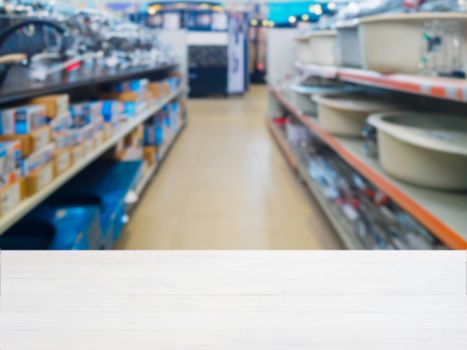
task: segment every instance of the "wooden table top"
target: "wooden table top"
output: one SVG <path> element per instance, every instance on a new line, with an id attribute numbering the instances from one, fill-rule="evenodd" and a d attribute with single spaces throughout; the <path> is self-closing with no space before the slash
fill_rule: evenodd
<path id="1" fill-rule="evenodd" d="M 297 349 L 374 350 L 399 349 L 422 350 L 467 350 L 467 252 L 214 252 L 4 252 L 0 253 L 1 270 L 0 350 L 125 349 L 206 349 L 213 350 L 236 349 L 293 350 Z"/>

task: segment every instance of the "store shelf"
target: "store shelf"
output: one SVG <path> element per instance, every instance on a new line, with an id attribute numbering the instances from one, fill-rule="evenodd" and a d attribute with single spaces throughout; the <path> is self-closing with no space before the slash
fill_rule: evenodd
<path id="1" fill-rule="evenodd" d="M 143 69 L 106 70 L 87 72 L 76 72 L 76 78 L 70 78 L 65 79 L 61 77 L 48 79 L 46 82 L 37 82 L 31 81 L 26 75 L 27 69 L 20 69 L 10 73 L 8 78 L 0 89 L 0 104 L 10 103 L 43 95 L 67 92 L 71 90 L 108 83 L 146 77 L 150 75 L 161 74 L 174 70 L 179 65 L 175 64 L 161 65 L 156 67 Z"/>
<path id="2" fill-rule="evenodd" d="M 118 141 L 125 137 L 136 127 L 155 114 L 162 109 L 165 105 L 178 96 L 185 90 L 181 88 L 170 95 L 155 103 L 137 116 L 129 120 L 108 140 L 96 148 L 96 150 L 64 173 L 55 179 L 38 193 L 33 196 L 29 197 L 20 203 L 16 208 L 0 217 L 0 234 L 4 233 L 8 229 L 68 181 L 95 160 L 118 143 Z"/>
<path id="3" fill-rule="evenodd" d="M 332 225 L 346 247 L 346 248 L 354 250 L 363 250 L 364 248 L 354 237 L 345 230 L 346 225 L 339 220 L 340 215 L 332 208 L 322 193 L 321 189 L 317 185 L 308 172 L 307 166 L 300 161 L 300 157 L 294 149 L 287 142 L 283 133 L 274 123 L 270 118 L 268 121 L 268 128 L 289 162 L 292 168 L 297 171 L 327 216 Z"/>
<path id="4" fill-rule="evenodd" d="M 279 145 L 291 167 L 295 170 L 298 170 L 299 163 L 297 157 L 287 143 L 281 132 L 276 125 L 275 126 L 272 120 L 268 120 L 268 127 L 276 141 Z"/>
<path id="5" fill-rule="evenodd" d="M 178 138 L 185 128 L 187 123 L 184 123 L 179 129 L 176 135 L 168 142 L 166 144 L 158 155 L 158 159 L 156 163 L 146 171 L 142 178 L 136 186 L 135 189 L 135 194 L 140 197 L 160 167 Z"/>
<path id="6" fill-rule="evenodd" d="M 467 222 L 466 218 L 467 208 L 467 194 L 461 193 L 444 192 L 426 189 L 398 181 L 386 175 L 377 160 L 366 155 L 363 149 L 362 140 L 348 139 L 333 136 L 320 128 L 319 124 L 315 118 L 303 115 L 278 89 L 270 87 L 270 91 L 282 105 L 286 109 L 295 117 L 312 130 L 317 136 L 337 153 L 350 165 L 389 196 L 401 207 L 409 213 L 451 249 L 467 249 Z"/>
<path id="7" fill-rule="evenodd" d="M 436 98 L 461 102 L 467 102 L 467 80 L 436 77 L 396 74 L 387 75 L 376 72 L 368 71 L 360 69 L 355 69 L 316 65 L 312 64 L 304 64 L 300 62 L 296 62 L 296 67 L 303 72 L 325 78 L 336 79 L 348 82 L 391 90 Z"/>

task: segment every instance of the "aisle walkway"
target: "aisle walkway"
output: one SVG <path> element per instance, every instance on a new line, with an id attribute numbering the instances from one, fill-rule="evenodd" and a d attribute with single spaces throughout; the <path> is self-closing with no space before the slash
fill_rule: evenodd
<path id="1" fill-rule="evenodd" d="M 245 98 L 215 99 L 196 99 L 189 102 L 189 124 L 147 191 L 118 247 L 122 249 L 339 249 L 341 245 L 321 212 L 292 173 L 265 126 L 266 104 L 266 87 L 254 87 Z"/>

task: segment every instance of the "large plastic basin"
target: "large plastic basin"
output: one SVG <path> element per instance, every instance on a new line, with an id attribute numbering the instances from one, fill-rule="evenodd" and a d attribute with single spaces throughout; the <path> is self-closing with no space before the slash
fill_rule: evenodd
<path id="1" fill-rule="evenodd" d="M 363 64 L 365 69 L 386 73 L 394 73 L 417 74 L 420 70 L 420 61 L 424 27 L 427 22 L 436 21 L 447 21 L 462 22 L 464 30 L 464 51 L 467 47 L 467 35 L 465 35 L 467 26 L 467 14 L 455 13 L 415 13 L 411 14 L 383 15 L 366 17 L 361 19 L 359 31 L 360 33 L 360 43 L 362 52 Z"/>
<path id="2" fill-rule="evenodd" d="M 361 137 L 361 133 L 366 123 L 368 116 L 373 113 L 394 109 L 396 107 L 376 96 L 368 95 L 349 95 L 316 95 L 313 99 L 318 105 L 318 117 L 321 128 L 332 134 L 341 136 L 352 137 Z"/>
<path id="3" fill-rule="evenodd" d="M 369 123 L 378 129 L 378 151 L 381 164 L 384 170 L 390 175 L 413 184 L 441 190 L 467 190 L 467 118 L 459 117 L 399 111 L 372 115 L 369 119 Z"/>

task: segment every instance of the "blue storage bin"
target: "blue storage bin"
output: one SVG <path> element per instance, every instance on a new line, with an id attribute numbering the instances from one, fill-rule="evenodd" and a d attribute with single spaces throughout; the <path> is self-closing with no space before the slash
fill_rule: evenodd
<path id="1" fill-rule="evenodd" d="M 102 235 L 101 248 L 110 248 L 118 237 L 123 227 L 123 217 L 125 213 L 125 205 L 124 201 L 127 194 L 136 184 L 141 172 L 143 163 L 142 161 L 121 162 L 112 160 L 99 160 L 93 164 L 72 180 L 54 195 L 49 201 L 55 203 L 67 203 L 93 205 L 97 205 L 100 209 L 101 213 L 100 220 Z"/>
<path id="2" fill-rule="evenodd" d="M 99 207 L 93 206 L 82 206 L 78 207 L 64 207 L 50 208 L 50 213 L 44 213 L 46 218 L 49 216 L 50 223 L 54 226 L 56 233 L 50 249 L 59 250 L 94 250 L 100 248 L 100 242 L 102 237 L 100 223 L 100 211 Z"/>
<path id="3" fill-rule="evenodd" d="M 29 214 L 19 223 L 12 228 L 4 235 L 0 237 L 0 248 L 5 249 L 38 249 L 43 250 L 47 249 L 62 250 L 82 250 L 99 249 L 101 237 L 100 218 L 100 209 L 96 206 L 66 206 L 42 205 Z"/>

